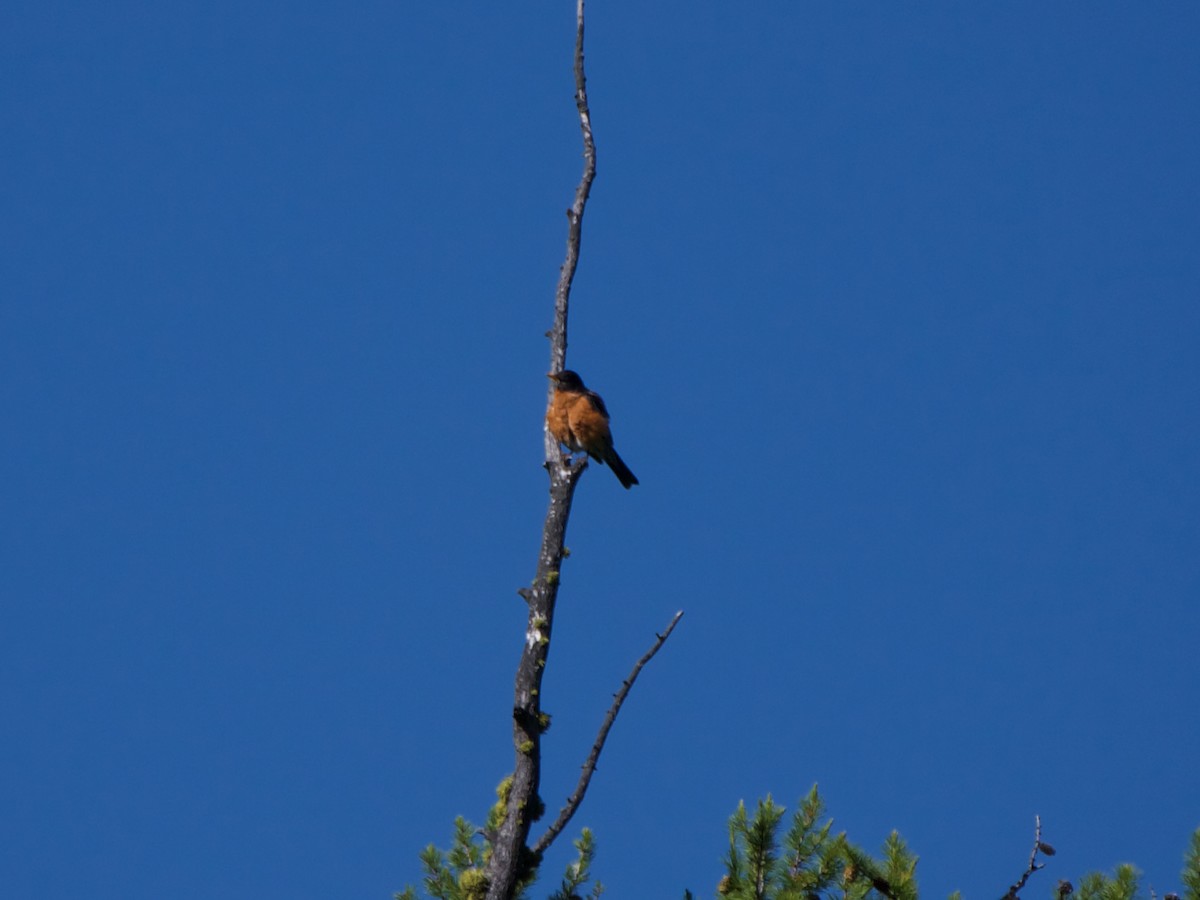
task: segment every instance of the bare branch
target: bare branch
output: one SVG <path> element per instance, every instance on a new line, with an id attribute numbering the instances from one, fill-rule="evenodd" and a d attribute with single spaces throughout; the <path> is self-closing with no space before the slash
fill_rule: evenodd
<path id="1" fill-rule="evenodd" d="M 544 726 L 540 702 L 541 683 L 547 660 L 564 550 L 565 535 L 575 489 L 587 462 L 564 459 L 553 436 L 545 430 L 545 464 L 550 477 L 550 501 L 544 525 L 535 578 L 530 588 L 520 591 L 529 606 L 525 640 L 516 675 L 513 720 L 515 763 L 503 821 L 490 840 L 492 853 L 487 866 L 488 900 L 511 900 L 536 867 L 539 856 L 526 845 L 532 821 L 540 814 L 541 802 L 539 798 L 541 737 Z M 595 148 L 587 99 L 583 57 L 584 0 L 577 0 L 577 28 L 574 57 L 576 98 L 584 144 L 584 169 L 570 211 L 566 255 L 556 290 L 554 324 L 547 336 L 551 339 L 551 372 L 561 371 L 565 365 L 569 294 L 579 257 L 583 214 L 595 174 Z"/>
<path id="2" fill-rule="evenodd" d="M 1046 856 L 1055 856 L 1055 848 L 1041 841 L 1041 826 L 1040 815 L 1036 815 L 1035 820 L 1035 839 L 1027 867 L 1017 882 L 1010 886 L 1007 893 L 1000 900 L 1018 900 L 1018 894 L 1023 888 L 1032 874 L 1043 868 L 1045 864 L 1037 861 L 1039 852 Z"/>
<path id="3" fill-rule="evenodd" d="M 578 263 L 584 213 L 596 171 L 596 153 L 586 89 L 586 78 L 584 68 L 584 0 L 577 0 L 577 29 L 574 56 L 575 97 L 582 135 L 584 166 L 572 205 L 567 211 L 569 225 L 565 261 L 561 268 L 555 296 L 555 321 L 552 329 L 548 334 L 551 340 L 551 372 L 559 372 L 565 367 L 569 294 Z M 547 432 L 546 441 L 548 462 L 552 453 L 557 455 L 557 445 Z"/>
<path id="4" fill-rule="evenodd" d="M 539 854 L 544 852 L 568 823 L 583 800 L 609 732 L 629 692 L 642 669 L 655 655 L 669 637 L 683 614 L 682 610 L 677 612 L 662 634 L 656 636 L 656 640 L 647 652 L 637 661 L 628 677 L 614 696 L 614 700 L 602 724 L 588 757 L 583 766 L 579 782 L 554 823 L 537 841 L 533 847 L 534 852 Z"/>

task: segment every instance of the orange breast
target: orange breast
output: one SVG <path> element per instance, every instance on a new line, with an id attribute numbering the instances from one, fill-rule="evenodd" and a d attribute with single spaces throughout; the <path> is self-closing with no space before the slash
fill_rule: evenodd
<path id="1" fill-rule="evenodd" d="M 611 442 L 608 419 L 594 407 L 586 394 L 559 392 L 555 393 L 547 412 L 546 423 L 551 434 L 561 443 L 574 452 L 585 451 L 596 455 Z"/>
<path id="2" fill-rule="evenodd" d="M 582 449 L 577 446 L 573 446 L 574 442 L 570 431 L 569 414 L 571 396 L 561 391 L 555 391 L 546 416 L 546 426 L 556 440 L 574 450 Z"/>

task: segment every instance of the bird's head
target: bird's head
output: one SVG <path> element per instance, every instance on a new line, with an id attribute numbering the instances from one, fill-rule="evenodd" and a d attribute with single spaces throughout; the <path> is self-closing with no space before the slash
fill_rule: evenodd
<path id="1" fill-rule="evenodd" d="M 556 387 L 561 390 L 572 391 L 581 391 L 585 390 L 583 381 L 577 373 L 571 370 L 565 370 L 555 373 L 549 373 L 548 376 L 554 382 Z"/>

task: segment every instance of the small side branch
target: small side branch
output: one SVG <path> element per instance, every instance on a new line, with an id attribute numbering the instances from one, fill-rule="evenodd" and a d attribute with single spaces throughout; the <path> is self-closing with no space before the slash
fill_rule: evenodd
<path id="1" fill-rule="evenodd" d="M 579 781 L 554 823 L 537 841 L 532 848 L 539 855 L 547 849 L 570 821 L 583 799 L 608 735 L 627 696 L 642 669 L 656 654 L 670 636 L 683 614 L 682 610 L 677 612 L 664 631 L 656 636 L 656 640 L 646 653 L 637 661 L 628 677 L 614 696 L 614 700 L 602 724 L 588 757 L 583 766 Z"/>
<path id="2" fill-rule="evenodd" d="M 1035 839 L 1027 867 L 1017 882 L 1010 886 L 1007 892 L 1000 900 L 1018 900 L 1018 895 L 1034 872 L 1044 868 L 1045 864 L 1037 861 L 1039 852 L 1047 857 L 1055 855 L 1055 849 L 1041 840 L 1041 824 L 1040 815 L 1035 817 Z"/>

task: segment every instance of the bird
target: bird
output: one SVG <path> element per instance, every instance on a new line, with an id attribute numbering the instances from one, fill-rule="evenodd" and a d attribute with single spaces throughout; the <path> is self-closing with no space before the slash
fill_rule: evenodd
<path id="1" fill-rule="evenodd" d="M 554 382 L 554 389 L 546 417 L 547 428 L 557 441 L 573 452 L 584 451 L 599 463 L 608 465 L 626 490 L 639 482 L 615 450 L 610 429 L 610 416 L 602 398 L 594 392 L 586 388 L 580 376 L 572 370 L 548 373 L 548 377 Z"/>

